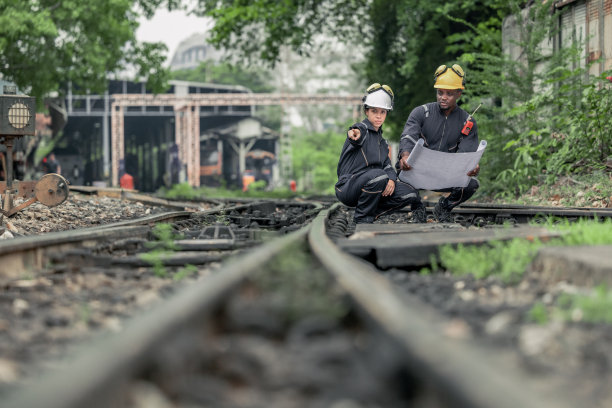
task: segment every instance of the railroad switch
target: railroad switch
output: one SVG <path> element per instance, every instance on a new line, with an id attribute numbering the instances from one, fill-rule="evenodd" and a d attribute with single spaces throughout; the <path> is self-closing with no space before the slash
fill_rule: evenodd
<path id="1" fill-rule="evenodd" d="M 6 149 L 6 160 L 2 163 L 5 171 L 5 181 L 0 181 L 0 193 L 2 197 L 0 212 L 0 219 L 4 216 L 9 217 L 37 201 L 49 207 L 53 207 L 62 203 L 67 199 L 69 191 L 67 179 L 56 173 L 45 174 L 39 181 L 21 181 L 13 179 L 13 149 L 16 139 L 25 136 L 35 136 L 35 98 L 25 95 L 17 95 L 16 86 L 5 86 L 3 88 L 3 94 L 0 94 L 0 138 Z M 25 200 L 19 206 L 14 206 L 14 198 L 21 198 Z"/>

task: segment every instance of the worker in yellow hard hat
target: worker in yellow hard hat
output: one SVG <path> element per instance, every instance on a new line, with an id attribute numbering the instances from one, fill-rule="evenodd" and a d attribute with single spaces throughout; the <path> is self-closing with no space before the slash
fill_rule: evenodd
<path id="1" fill-rule="evenodd" d="M 479 145 L 478 130 L 475 120 L 464 110 L 457 105 L 465 86 L 465 73 L 459 64 L 439 66 L 434 72 L 434 86 L 436 90 L 437 101 L 425 104 L 413 109 L 408 118 L 401 136 L 397 166 L 401 170 L 407 171 L 411 169 L 406 161 L 412 150 L 420 138 L 424 138 L 424 146 L 430 149 L 450 153 L 476 151 Z M 467 187 L 456 187 L 435 191 L 450 192 L 448 196 L 442 196 L 434 208 L 434 217 L 441 222 L 453 222 L 451 210 L 458 205 L 471 197 L 479 187 L 479 183 L 476 177 L 480 169 L 479 164 L 466 174 L 471 178 Z"/>

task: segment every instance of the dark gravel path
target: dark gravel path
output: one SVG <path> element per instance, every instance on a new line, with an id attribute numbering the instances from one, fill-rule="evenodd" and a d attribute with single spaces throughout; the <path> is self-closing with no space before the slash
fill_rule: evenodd
<path id="1" fill-rule="evenodd" d="M 134 201 L 109 197 L 101 197 L 94 195 L 87 195 L 71 192 L 67 200 L 58 206 L 50 208 L 40 203 L 34 203 L 9 218 L 4 217 L 3 224 L 4 229 L 9 231 L 14 236 L 24 236 L 96 226 L 142 217 L 148 215 L 171 211 L 170 209 L 159 206 L 153 206 Z"/>

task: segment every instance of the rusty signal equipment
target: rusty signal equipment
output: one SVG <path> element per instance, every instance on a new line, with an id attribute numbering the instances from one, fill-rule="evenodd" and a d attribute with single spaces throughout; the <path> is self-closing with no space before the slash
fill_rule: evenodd
<path id="1" fill-rule="evenodd" d="M 52 173 L 44 175 L 39 181 L 25 181 L 13 180 L 13 149 L 16 138 L 35 135 L 36 102 L 34 97 L 23 95 L 17 95 L 16 87 L 4 85 L 2 94 L 0 94 L 0 138 L 4 139 L 4 144 L 6 148 L 6 159 L 4 163 L 5 181 L 0 181 L 0 192 L 2 199 L 0 214 L 8 217 L 37 201 L 49 207 L 59 205 L 67 199 L 69 190 L 67 180 L 59 174 Z M 13 200 L 16 196 L 26 200 L 16 207 L 13 206 Z"/>

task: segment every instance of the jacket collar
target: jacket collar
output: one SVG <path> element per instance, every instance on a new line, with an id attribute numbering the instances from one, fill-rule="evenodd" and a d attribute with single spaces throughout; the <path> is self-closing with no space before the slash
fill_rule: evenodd
<path id="1" fill-rule="evenodd" d="M 441 115 L 445 115 L 444 111 L 440 108 L 440 104 L 438 102 L 434 102 L 436 105 L 438 110 Z M 449 115 L 449 118 L 452 114 L 453 115 L 460 110 L 459 105 L 456 105 L 454 109 L 453 110 Z"/>
<path id="2" fill-rule="evenodd" d="M 373 132 L 382 134 L 383 132 L 383 126 L 382 124 L 378 131 L 376 130 L 375 129 L 369 119 L 365 118 L 362 122 L 365 124 L 368 129 L 369 130 Z"/>

